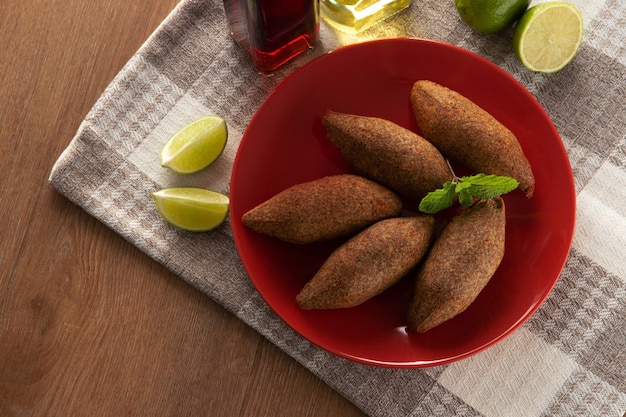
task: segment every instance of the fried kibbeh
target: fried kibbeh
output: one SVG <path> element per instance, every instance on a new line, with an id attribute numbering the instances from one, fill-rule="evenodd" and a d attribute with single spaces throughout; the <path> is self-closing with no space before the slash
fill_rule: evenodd
<path id="1" fill-rule="evenodd" d="M 441 187 L 444 182 L 452 180 L 453 176 L 443 156 L 431 143 L 413 132 L 385 119 L 335 112 L 328 110 L 322 120 L 330 140 L 334 144 L 357 173 L 388 187 L 408 199 L 418 201 L 429 192 Z"/>
<path id="2" fill-rule="evenodd" d="M 443 230 L 426 257 L 417 275 L 407 320 L 409 330 L 423 333 L 463 312 L 476 298 L 492 277 L 503 259 L 505 246 L 505 210 L 504 201 L 500 198 L 479 201 L 455 216 Z"/>
<path id="3" fill-rule="evenodd" d="M 455 91 L 431 81 L 420 80 L 415 82 L 410 94 L 410 99 L 418 125 L 424 138 L 433 143 L 441 152 L 446 157 L 461 163 L 474 172 L 512 177 L 518 181 L 521 189 L 528 198 L 532 197 L 535 186 L 535 179 L 530 165 L 515 135 L 490 114 L 466 97 Z"/>
<path id="4" fill-rule="evenodd" d="M 397 282 L 416 266 L 425 255 L 434 237 L 434 217 L 429 215 L 422 215 L 411 217 L 401 217 L 382 220 L 370 226 L 353 237 L 334 251 L 312 279 L 304 287 L 295 299 L 301 309 L 329 309 L 354 307 L 379 294 Z"/>
<path id="5" fill-rule="evenodd" d="M 396 216 L 402 211 L 402 201 L 394 192 L 379 184 L 360 176 L 348 174 L 339 174 L 295 185 L 277 194 L 244 214 L 241 222 L 247 227 L 255 231 L 290 243 L 305 244 L 330 240 L 352 234 L 379 220 Z"/>

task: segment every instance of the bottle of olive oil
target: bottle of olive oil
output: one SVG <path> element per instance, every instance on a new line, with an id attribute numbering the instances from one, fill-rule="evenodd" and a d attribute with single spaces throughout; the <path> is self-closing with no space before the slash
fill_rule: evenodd
<path id="1" fill-rule="evenodd" d="M 320 12 L 325 21 L 332 26 L 340 30 L 350 33 L 358 33 L 368 28 L 386 18 L 404 9 L 410 5 L 411 0 L 320 0 Z"/>

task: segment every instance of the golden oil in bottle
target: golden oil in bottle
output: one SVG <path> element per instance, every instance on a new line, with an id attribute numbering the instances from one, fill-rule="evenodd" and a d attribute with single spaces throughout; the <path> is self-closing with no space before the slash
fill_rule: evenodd
<path id="1" fill-rule="evenodd" d="M 321 15 L 328 24 L 340 30 L 350 33 L 357 33 L 362 31 L 404 9 L 410 5 L 411 0 L 320 0 L 320 11 Z"/>

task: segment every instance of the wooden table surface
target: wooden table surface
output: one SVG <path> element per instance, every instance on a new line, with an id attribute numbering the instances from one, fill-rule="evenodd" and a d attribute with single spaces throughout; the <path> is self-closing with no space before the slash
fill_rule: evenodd
<path id="1" fill-rule="evenodd" d="M 57 193 L 47 182 L 51 166 L 70 141 L 89 109 L 120 69 L 175 6 L 177 0 L 1 0 L 0 5 L 0 165 L 2 169 L 0 183 L 0 416 L 129 416 L 133 415 L 184 416 L 363 416 L 359 410 L 252 329 Z"/>

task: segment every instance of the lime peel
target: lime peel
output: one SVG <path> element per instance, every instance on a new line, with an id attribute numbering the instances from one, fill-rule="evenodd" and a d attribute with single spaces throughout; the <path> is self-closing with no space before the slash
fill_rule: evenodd
<path id="1" fill-rule="evenodd" d="M 519 19 L 529 6 L 529 0 L 455 0 L 455 5 L 458 13 L 462 20 L 475 31 L 482 33 L 492 33 L 501 31 L 510 26 Z"/>
<path id="2" fill-rule="evenodd" d="M 532 71 L 550 73 L 556 72 L 562 69 L 573 60 L 581 46 L 584 32 L 584 25 L 582 16 L 579 10 L 571 3 L 557 1 L 538 4 L 530 8 L 520 19 L 515 29 L 513 40 L 515 54 L 525 67 Z"/>
<path id="3" fill-rule="evenodd" d="M 159 190 L 152 194 L 159 214 L 170 224 L 186 231 L 199 232 L 207 231 L 215 229 L 223 223 L 228 215 L 229 209 L 229 199 L 226 195 L 213 191 L 205 189 L 192 187 L 173 187 Z"/>

